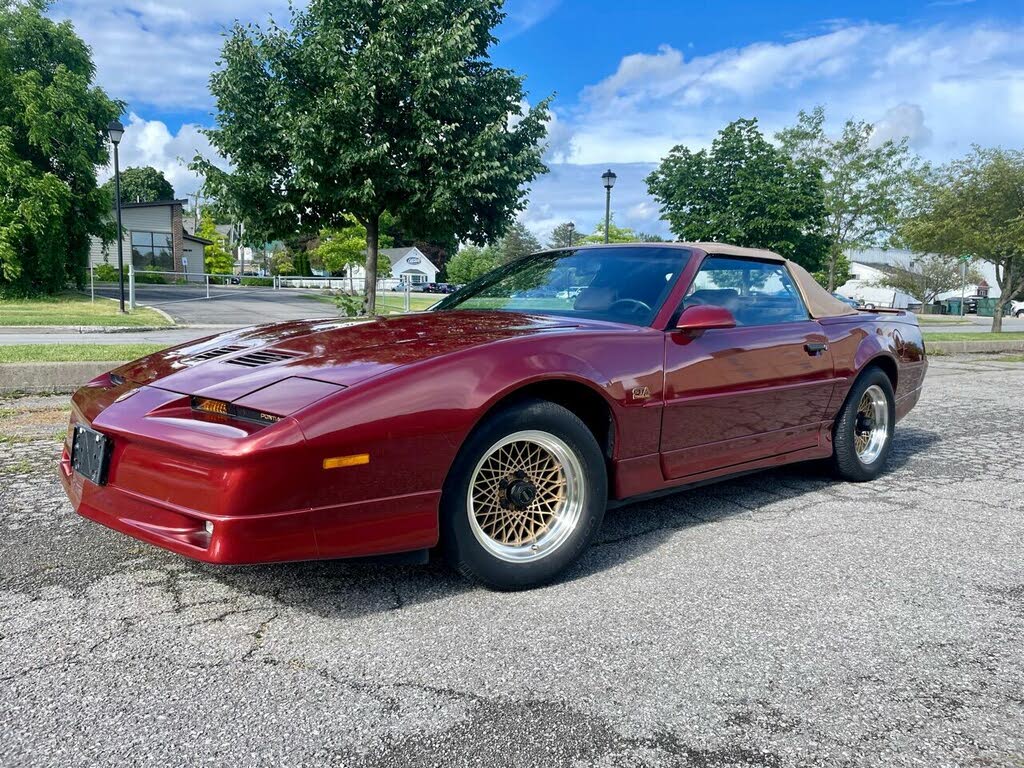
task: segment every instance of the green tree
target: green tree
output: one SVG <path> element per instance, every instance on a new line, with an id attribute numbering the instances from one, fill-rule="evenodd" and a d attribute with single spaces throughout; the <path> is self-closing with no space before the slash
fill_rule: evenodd
<path id="1" fill-rule="evenodd" d="M 274 252 L 270 257 L 269 270 L 272 275 L 284 275 L 289 276 L 295 274 L 295 267 L 291 252 L 286 249 L 282 249 Z"/>
<path id="2" fill-rule="evenodd" d="M 542 250 L 543 246 L 527 227 L 518 220 L 509 225 L 505 233 L 497 243 L 497 251 L 501 263 L 507 263 L 523 257 L 532 253 Z"/>
<path id="3" fill-rule="evenodd" d="M 548 249 L 564 248 L 580 244 L 582 236 L 576 229 L 574 224 L 570 222 L 564 222 L 554 227 L 548 241 Z"/>
<path id="4" fill-rule="evenodd" d="M 55 23 L 44 15 L 48 5 L 42 0 L 0 0 L 0 217 L 0 290 L 23 295 L 62 290 L 69 280 L 83 285 L 91 234 L 113 238 L 109 214 L 111 201 L 97 186 L 96 169 L 109 160 L 103 128 L 121 113 L 122 105 L 91 84 L 95 73 L 89 50 L 68 22 Z"/>
<path id="5" fill-rule="evenodd" d="M 797 163 L 815 168 L 822 174 L 827 215 L 825 232 L 830 242 L 827 259 L 825 286 L 831 291 L 849 279 L 848 263 L 842 256 L 848 249 L 887 246 L 897 231 L 901 214 L 905 211 L 913 178 L 918 171 L 918 162 L 910 153 L 906 139 L 896 142 L 889 140 L 876 145 L 873 141 L 874 126 L 866 122 L 847 120 L 837 138 L 829 137 L 824 131 L 825 111 L 820 105 L 810 113 L 800 110 L 796 125 L 776 134 L 783 150 Z M 846 263 L 846 275 L 839 271 Z"/>
<path id="6" fill-rule="evenodd" d="M 771 249 L 813 271 L 818 270 L 825 260 L 829 245 L 826 230 L 824 195 L 821 175 L 815 168 L 796 164 L 786 153 L 770 144 L 759 131 L 756 120 L 740 119 L 721 130 L 709 150 L 692 151 L 683 146 L 676 146 L 647 179 L 649 193 L 660 203 L 662 216 L 681 240 L 729 242 L 736 245 Z"/>
<path id="7" fill-rule="evenodd" d="M 504 17 L 500 0 L 311 0 L 307 8 L 294 7 L 288 28 L 272 24 L 267 28 L 237 24 L 229 34 L 222 52 L 223 67 L 211 77 L 211 90 L 217 102 L 216 127 L 208 132 L 211 143 L 235 169 L 227 173 L 198 157 L 195 166 L 206 175 L 207 188 L 270 238 L 340 226 L 345 213 L 367 228 L 367 311 L 373 312 L 381 214 L 390 210 L 412 236 L 440 243 L 454 237 L 481 243 L 499 236 L 524 203 L 528 182 L 547 170 L 541 159 L 548 100 L 525 112 L 522 79 L 510 70 L 492 65 L 488 49 L 496 42 L 492 31 Z"/>
<path id="8" fill-rule="evenodd" d="M 449 281 L 455 283 L 467 283 L 483 275 L 495 268 L 501 263 L 499 254 L 493 246 L 482 247 L 469 245 L 462 248 L 447 262 L 447 276 Z"/>
<path id="9" fill-rule="evenodd" d="M 121 172 L 121 200 L 126 203 L 143 202 L 151 202 L 175 199 L 173 188 L 161 171 L 149 166 L 143 167 L 130 167 Z M 102 186 L 112 200 L 115 193 L 113 177 Z"/>
<path id="10" fill-rule="evenodd" d="M 200 221 L 200 225 L 196 233 L 198 237 L 212 241 L 213 245 L 204 246 L 204 267 L 206 272 L 212 274 L 231 274 L 234 267 L 234 257 L 227 247 L 227 237 L 216 230 L 216 222 L 212 214 L 203 209 Z"/>
<path id="11" fill-rule="evenodd" d="M 323 230 L 320 234 L 319 245 L 310 255 L 311 263 L 331 274 L 338 273 L 351 267 L 366 264 L 367 229 L 353 217 L 346 217 L 343 226 Z M 379 237 L 379 245 L 383 248 L 391 247 L 391 238 L 383 234 Z M 390 262 L 386 257 L 379 257 L 378 264 L 383 260 Z"/>
<path id="12" fill-rule="evenodd" d="M 609 228 L 609 243 L 661 242 L 665 241 L 659 236 L 635 231 L 631 228 L 617 226 L 614 222 L 614 217 L 612 217 Z M 597 244 L 605 242 L 605 226 L 603 221 L 596 225 L 593 232 L 581 238 L 577 237 L 576 242 L 583 244 Z"/>
<path id="13" fill-rule="evenodd" d="M 1006 302 L 1024 292 L 1024 151 L 985 149 L 976 146 L 968 156 L 944 166 L 921 180 L 913 211 L 903 226 L 903 236 L 914 250 L 956 257 L 966 255 L 994 264 L 1002 299 Z M 1002 331 L 1002 313 L 994 312 L 992 332 Z"/>
<path id="14" fill-rule="evenodd" d="M 874 265 L 886 274 L 874 283 L 878 287 L 893 288 L 916 297 L 926 304 L 933 303 L 938 295 L 961 287 L 963 275 L 960 260 L 938 254 L 925 254 L 916 257 L 907 265 Z M 984 277 L 974 265 L 968 265 L 966 280 L 968 284 L 979 284 Z"/>

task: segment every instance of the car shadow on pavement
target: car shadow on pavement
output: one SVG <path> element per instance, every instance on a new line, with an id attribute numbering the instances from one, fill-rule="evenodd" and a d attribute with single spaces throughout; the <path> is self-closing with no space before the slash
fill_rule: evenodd
<path id="1" fill-rule="evenodd" d="M 838 484 L 824 462 L 811 462 L 764 471 L 608 510 L 596 541 L 567 574 L 548 589 L 618 566 L 657 549 L 666 539 L 690 527 L 725 522 L 744 516 L 753 518 L 785 516 L 806 506 L 808 494 L 833 493 Z M 434 552 L 428 565 L 407 566 L 338 560 L 235 567 L 193 566 L 205 575 L 241 592 L 270 597 L 286 606 L 330 618 L 351 618 L 402 610 L 477 589 L 447 568 L 440 553 Z M 905 465 L 940 439 L 938 432 L 909 427 L 898 430 L 890 459 L 889 474 L 901 471 Z"/>

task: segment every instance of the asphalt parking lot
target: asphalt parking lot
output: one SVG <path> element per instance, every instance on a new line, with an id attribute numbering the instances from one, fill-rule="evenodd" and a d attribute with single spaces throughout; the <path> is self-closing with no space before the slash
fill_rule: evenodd
<path id="1" fill-rule="evenodd" d="M 177 322 L 189 324 L 231 324 L 237 326 L 324 317 L 336 317 L 339 311 L 331 304 L 310 298 L 319 292 L 294 289 L 275 290 L 265 287 L 233 286 L 214 286 L 210 288 L 210 299 L 206 298 L 205 285 L 155 285 L 137 284 L 136 289 L 136 300 L 138 304 L 157 308 L 167 313 Z M 96 286 L 96 294 L 115 298 L 118 294 L 117 285 Z"/>
<path id="2" fill-rule="evenodd" d="M 529 593 L 498 594 L 468 587 L 440 566 L 394 567 L 336 562 L 222 569 L 190 563 L 76 517 L 61 492 L 52 467 L 65 417 L 65 397 L 0 400 L 0 722 L 0 754 L 5 765 L 670 766 L 1021 766 L 1024 760 L 1024 466 L 1021 456 L 1023 364 L 937 357 L 921 405 L 898 427 L 891 472 L 870 485 L 839 484 L 806 466 L 759 474 L 611 512 L 598 543 L 564 582 Z"/>

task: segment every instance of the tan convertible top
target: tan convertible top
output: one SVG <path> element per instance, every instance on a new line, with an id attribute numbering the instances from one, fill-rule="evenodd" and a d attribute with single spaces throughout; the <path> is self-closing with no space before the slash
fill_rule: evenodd
<path id="1" fill-rule="evenodd" d="M 774 252 L 761 249 L 748 248 L 713 242 L 701 242 L 699 243 L 683 243 L 682 245 L 702 250 L 711 255 L 720 255 L 744 257 L 777 262 L 785 264 L 797 287 L 811 316 L 816 318 L 857 314 L 857 310 L 836 298 L 820 285 L 804 268 Z"/>

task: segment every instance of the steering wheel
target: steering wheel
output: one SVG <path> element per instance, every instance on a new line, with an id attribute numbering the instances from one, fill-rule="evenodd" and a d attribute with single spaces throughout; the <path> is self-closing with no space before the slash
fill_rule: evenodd
<path id="1" fill-rule="evenodd" d="M 624 298 L 615 301 L 610 304 L 607 311 L 613 314 L 617 314 L 624 309 L 626 313 L 635 314 L 644 313 L 648 314 L 652 312 L 652 308 L 644 302 L 636 299 L 628 298 Z"/>

